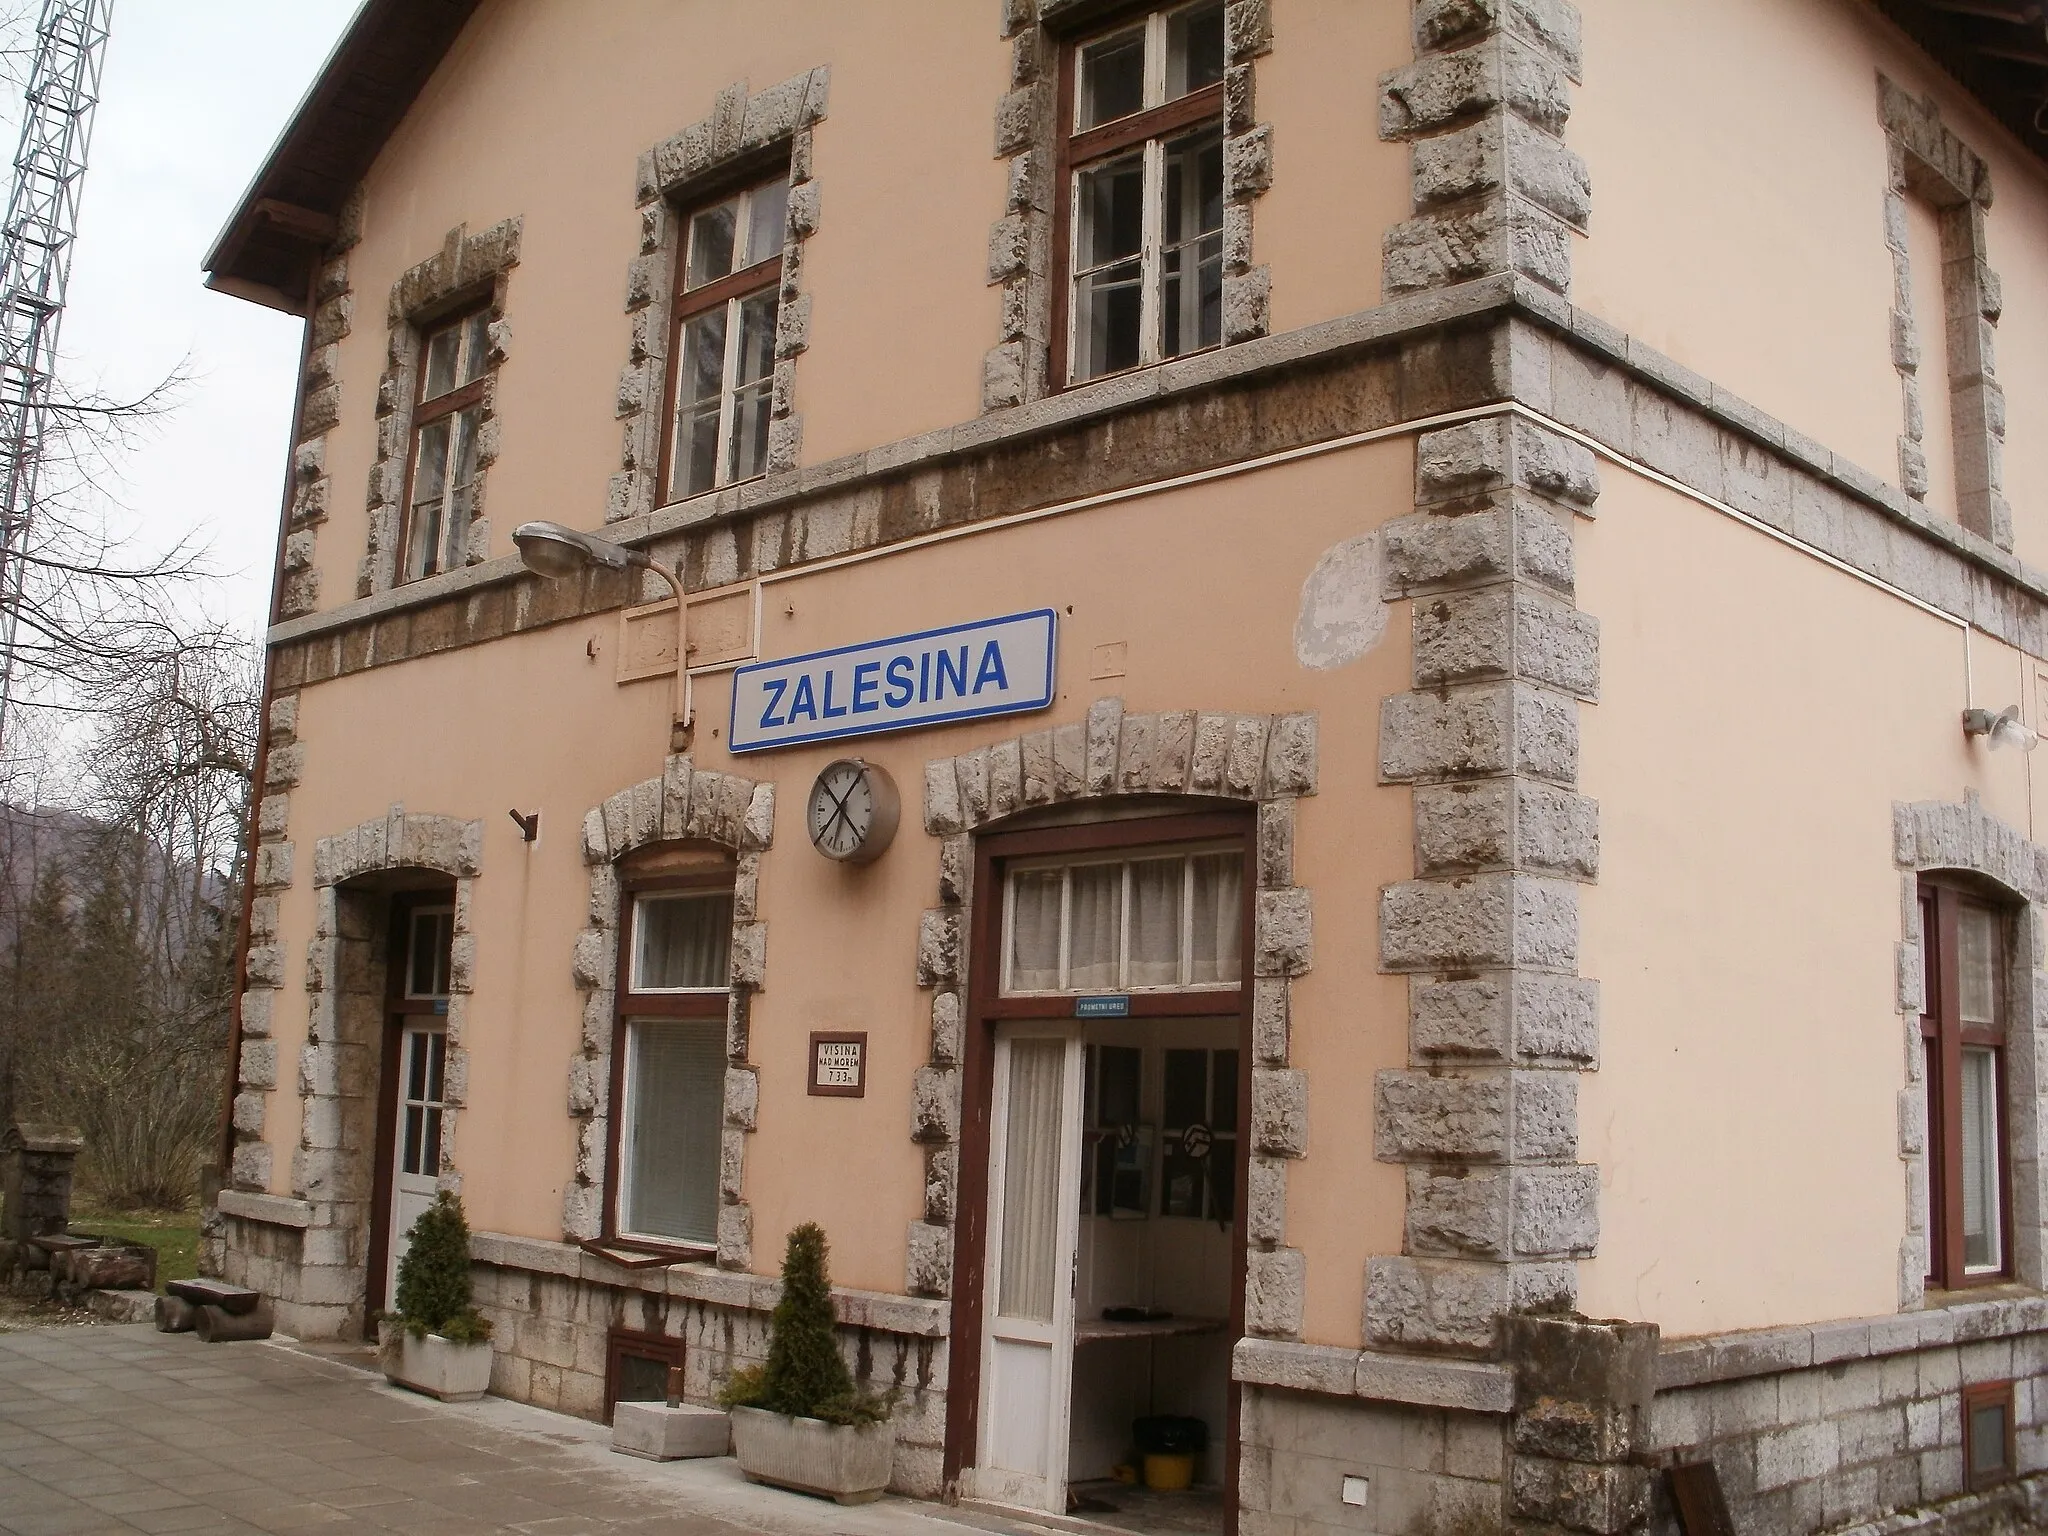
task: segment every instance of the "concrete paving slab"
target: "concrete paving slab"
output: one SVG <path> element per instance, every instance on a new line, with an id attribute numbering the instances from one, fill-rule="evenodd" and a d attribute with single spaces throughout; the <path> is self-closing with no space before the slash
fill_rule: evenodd
<path id="1" fill-rule="evenodd" d="M 495 1398 L 448 1406 L 393 1388 L 337 1351 L 301 1350 L 282 1340 L 211 1345 L 141 1325 L 36 1328 L 0 1332 L 0 1532 L 8 1536 L 98 1536 L 98 1532 L 207 1532 L 211 1536 L 348 1536 L 421 1532 L 442 1536 L 958 1536 L 1048 1536 L 1042 1528 L 895 1498 L 853 1509 L 747 1483 L 729 1458 L 657 1463 L 613 1454 L 606 1427 Z"/>

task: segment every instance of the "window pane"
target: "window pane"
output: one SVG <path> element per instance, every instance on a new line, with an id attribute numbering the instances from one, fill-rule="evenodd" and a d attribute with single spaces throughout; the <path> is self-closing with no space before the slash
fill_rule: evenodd
<path id="1" fill-rule="evenodd" d="M 1142 154 L 1130 154 L 1078 172 L 1078 228 L 1076 245 L 1077 267 L 1084 270 L 1138 255 L 1142 246 L 1144 206 L 1144 171 Z"/>
<path id="2" fill-rule="evenodd" d="M 782 178 L 753 190 L 748 199 L 748 220 L 743 264 L 749 266 L 777 255 L 782 251 L 789 189 L 787 178 Z"/>
<path id="3" fill-rule="evenodd" d="M 1132 868 L 1128 987 L 1179 985 L 1181 938 L 1184 904 L 1185 860 L 1175 858 L 1138 861 Z M 1186 1124 L 1169 1118 L 1168 1124 Z"/>
<path id="4" fill-rule="evenodd" d="M 751 478 L 765 473 L 771 390 L 766 381 L 741 390 L 735 396 L 731 470 L 728 478 L 735 480 Z"/>
<path id="5" fill-rule="evenodd" d="M 1958 910 L 1959 977 L 1962 1020 L 1967 1023 L 1994 1025 L 1997 1021 L 1999 934 L 1996 914 L 1988 908 L 1962 903 Z"/>
<path id="6" fill-rule="evenodd" d="M 667 1361 L 646 1356 L 627 1353 L 618 1356 L 616 1402 L 666 1402 L 667 1380 L 669 1368 Z"/>
<path id="7" fill-rule="evenodd" d="M 1220 342 L 1222 270 L 1222 151 L 1220 131 L 1210 131 L 1173 141 L 1165 148 L 1165 243 L 1162 255 L 1161 357 L 1170 357 Z"/>
<path id="8" fill-rule="evenodd" d="M 1112 1128 L 1133 1125 L 1141 1119 L 1143 1050 L 1133 1047 L 1105 1046 L 1100 1049 L 1100 1075 L 1098 1109 L 1098 1124 Z"/>
<path id="9" fill-rule="evenodd" d="M 641 897 L 635 903 L 636 946 L 632 981 L 633 989 L 643 991 L 680 988 L 721 989 L 728 985 L 729 951 L 732 920 L 732 898 L 729 892 L 669 897 Z"/>
<path id="10" fill-rule="evenodd" d="M 490 319 L 488 310 L 479 310 L 463 323 L 463 342 L 459 382 L 467 384 L 485 374 L 488 351 L 488 330 Z"/>
<path id="11" fill-rule="evenodd" d="M 424 1112 L 424 1128 L 418 1173 L 428 1176 L 438 1176 L 441 1134 L 442 1110 L 437 1107 L 428 1107 Z"/>
<path id="12" fill-rule="evenodd" d="M 1057 1173 L 1061 1143 L 1062 1083 L 1066 1043 L 1056 1039 L 1026 1039 L 1013 1042 L 1009 1055 L 1007 1122 L 1004 1149 L 998 1311 L 1000 1316 L 1045 1321 L 1052 1319 L 1058 1260 L 1058 1223 L 1062 1194 Z"/>
<path id="13" fill-rule="evenodd" d="M 726 340 L 726 308 L 722 306 L 685 322 L 678 380 L 679 406 L 669 495 L 673 498 L 702 493 L 716 484 L 719 411 L 724 379 Z"/>
<path id="14" fill-rule="evenodd" d="M 434 573 L 438 568 L 442 523 L 442 504 L 438 501 L 415 504 L 411 520 L 406 563 L 406 579 L 415 579 Z"/>
<path id="15" fill-rule="evenodd" d="M 452 912 L 425 911 L 414 913 L 411 926 L 407 995 L 416 998 L 438 997 L 447 994 L 448 959 L 452 940 Z"/>
<path id="16" fill-rule="evenodd" d="M 421 1153 L 424 1123 L 424 1110 L 415 1106 L 407 1108 L 405 1137 L 401 1171 L 407 1174 L 417 1174 L 421 1172 Z"/>
<path id="17" fill-rule="evenodd" d="M 1137 111 L 1144 107 L 1145 29 L 1142 25 L 1082 47 L 1079 51 L 1077 70 L 1077 130 L 1083 130 Z"/>
<path id="18" fill-rule="evenodd" d="M 1209 0 L 1168 17 L 1165 100 L 1173 100 L 1221 80 L 1224 74 L 1225 38 L 1223 0 Z"/>
<path id="19" fill-rule="evenodd" d="M 720 1133 L 724 1071 L 724 1025 L 715 1021 L 638 1020 L 629 1024 L 629 1086 L 620 1226 L 631 1233 L 708 1244 L 715 1243 Z"/>
<path id="20" fill-rule="evenodd" d="M 1144 175 L 1142 155 L 1131 155 L 1077 174 L 1077 225 L 1075 238 L 1074 369 L 1077 378 L 1089 378 L 1135 366 L 1141 361 L 1142 271 L 1138 258 L 1143 236 Z"/>
<path id="21" fill-rule="evenodd" d="M 685 288 L 693 288 L 726 275 L 733 270 L 738 213 L 738 200 L 734 199 L 698 213 L 691 218 L 688 241 L 689 251 Z"/>
<path id="22" fill-rule="evenodd" d="M 444 1098 L 443 1088 L 445 1067 L 446 1034 L 436 1031 L 428 1035 L 428 1065 L 426 1098 L 435 1103 L 442 1103 Z"/>
<path id="23" fill-rule="evenodd" d="M 415 505 L 439 499 L 445 491 L 448 451 L 452 426 L 451 418 L 443 417 L 425 425 L 419 431 L 411 498 Z"/>
<path id="24" fill-rule="evenodd" d="M 1008 988 L 1014 991 L 1052 991 L 1060 987 L 1059 961 L 1063 874 L 1060 869 L 1019 871 L 1010 880 L 1011 924 Z"/>
<path id="25" fill-rule="evenodd" d="M 420 1031 L 408 1031 L 406 1037 L 408 1048 L 406 1097 L 413 1102 L 423 1102 L 427 1096 L 427 1054 L 426 1047 L 427 1035 Z"/>
<path id="26" fill-rule="evenodd" d="M 428 336 L 426 346 L 422 400 L 431 400 L 457 387 L 461 331 L 460 325 L 445 328 Z"/>
<path id="27" fill-rule="evenodd" d="M 1199 854 L 1193 858 L 1190 981 L 1194 986 L 1237 983 L 1241 976 L 1242 858 L 1236 853 Z"/>
<path id="28" fill-rule="evenodd" d="M 1999 1213 L 1998 1156 L 1999 1139 L 1995 1052 L 1982 1048 L 1964 1048 L 1961 1063 L 1962 1216 L 1965 1269 L 1972 1271 L 1990 1271 L 2003 1267 Z"/>
<path id="29" fill-rule="evenodd" d="M 1220 1050 L 1213 1054 L 1214 1064 L 1211 1107 L 1209 1125 L 1219 1135 L 1234 1134 L 1237 1127 L 1238 1090 L 1237 1085 L 1238 1054 L 1237 1050 Z"/>
<path id="30" fill-rule="evenodd" d="M 775 290 L 767 290 L 739 302 L 740 332 L 736 365 L 732 453 L 728 479 L 750 478 L 765 471 L 777 302 Z"/>
<path id="31" fill-rule="evenodd" d="M 1076 866 L 1071 872 L 1069 959 L 1066 987 L 1079 990 L 1106 990 L 1118 988 L 1122 912 L 1123 865 L 1117 863 Z"/>
<path id="32" fill-rule="evenodd" d="M 1973 1406 L 1970 1411 L 1971 1473 L 1975 1475 L 1998 1472 L 2005 1469 L 2006 1409 L 2002 1403 L 1987 1403 Z"/>
<path id="33" fill-rule="evenodd" d="M 1200 1049 L 1167 1049 L 1164 1053 L 1163 1082 L 1163 1122 L 1166 1129 L 1176 1131 L 1197 1123 L 1205 1123 L 1208 1103 L 1208 1052 Z"/>

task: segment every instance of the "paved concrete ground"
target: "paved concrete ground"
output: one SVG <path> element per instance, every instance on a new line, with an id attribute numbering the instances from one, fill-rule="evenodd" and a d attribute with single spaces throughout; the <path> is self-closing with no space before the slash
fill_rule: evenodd
<path id="1" fill-rule="evenodd" d="M 605 1428 L 497 1399 L 450 1406 L 398 1390 L 360 1369 L 274 1343 L 201 1344 L 193 1335 L 160 1335 L 143 1325 L 0 1332 L 0 1531 L 13 1536 L 81 1536 L 99 1532 L 446 1533 L 520 1532 L 530 1536 L 683 1533 L 693 1536 L 961 1536 L 1026 1529 L 898 1499 L 851 1509 L 745 1483 L 730 1460 L 653 1464 L 610 1453 Z"/>

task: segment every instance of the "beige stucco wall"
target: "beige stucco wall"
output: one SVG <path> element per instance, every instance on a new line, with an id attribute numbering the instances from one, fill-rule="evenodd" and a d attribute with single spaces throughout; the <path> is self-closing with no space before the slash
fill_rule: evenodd
<path id="1" fill-rule="evenodd" d="M 949 0 L 766 0 L 740 8 L 710 0 L 610 0 L 600 8 L 563 0 L 486 0 L 368 174 L 362 239 L 348 257 L 356 317 L 339 355 L 343 418 L 326 443 L 336 502 L 316 545 L 323 608 L 352 599 L 367 532 L 362 493 L 375 453 L 374 393 L 387 348 L 387 299 L 400 273 L 439 251 L 449 228 L 523 217 L 522 255 L 509 283 L 510 355 L 499 376 L 502 455 L 486 481 L 493 554 L 509 553 L 511 528 L 531 517 L 597 526 L 621 446 L 614 394 L 628 355 L 627 268 L 639 250 L 634 180 L 637 155 L 710 114 L 718 90 L 737 80 L 758 91 L 821 65 L 831 68 L 828 112 L 813 138 L 821 224 L 805 247 L 803 284 L 812 301 L 809 347 L 796 367 L 807 464 L 976 418 L 984 352 L 999 339 L 999 291 L 986 283 L 988 226 L 1004 212 L 1007 162 L 993 158 L 993 115 L 1010 81 L 1010 52 L 992 8 Z M 1375 76 L 1409 58 L 1405 23 L 1389 8 L 1336 0 L 1297 0 L 1281 13 L 1282 40 L 1260 68 L 1259 108 L 1278 145 L 1275 187 L 1257 206 L 1256 258 L 1274 270 L 1274 327 L 1297 327 L 1377 303 L 1381 232 L 1406 211 L 1407 149 L 1377 141 Z"/>
<path id="2" fill-rule="evenodd" d="M 1907 1214 L 1896 1108 L 1907 1064 L 1896 1000 L 1895 947 L 1902 935 L 1900 876 L 1892 861 L 1892 803 L 1981 793 L 1986 809 L 2031 837 L 2040 805 L 2030 791 L 2031 758 L 1966 741 L 1958 717 L 1970 702 L 2000 708 L 2030 694 L 2024 657 L 1975 633 L 1969 641 L 1976 696 L 1966 694 L 1963 631 L 1698 503 L 1609 466 L 1597 520 L 1579 529 L 1580 604 L 1602 620 L 1602 703 L 1582 713 L 1582 788 L 1601 802 L 1602 873 L 1582 899 L 1582 970 L 1602 985 L 1601 1065 L 1581 1090 L 1582 1156 L 1603 1170 L 1600 1254 L 1581 1268 L 1584 1312 L 1657 1321 L 1671 1335 L 1896 1311 L 1898 1247 Z"/>
<path id="3" fill-rule="evenodd" d="M 938 842 L 921 831 L 924 761 L 1084 714 L 1094 698 L 1119 693 L 1128 708 L 1319 713 L 1321 788 L 1298 811 L 1296 881 L 1311 890 L 1319 939 L 1314 971 L 1295 985 L 1294 1062 L 1309 1072 L 1311 1155 L 1289 1177 L 1290 1238 L 1308 1250 L 1308 1336 L 1355 1345 L 1365 1257 L 1400 1248 L 1402 1172 L 1372 1160 L 1369 1100 L 1374 1071 L 1406 1063 L 1405 983 L 1378 974 L 1372 924 L 1378 888 L 1410 871 L 1408 792 L 1377 785 L 1377 700 L 1407 685 L 1406 606 L 1390 609 L 1385 640 L 1348 668 L 1313 672 L 1295 661 L 1292 633 L 1304 579 L 1326 548 L 1412 509 L 1412 448 L 1398 440 L 781 581 L 766 589 L 762 653 L 779 656 L 1047 605 L 1059 610 L 1059 700 L 1051 713 L 736 758 L 722 751 L 730 691 L 722 675 L 701 682 L 698 764 L 777 783 L 776 838 L 760 869 L 760 912 L 768 931 L 767 985 L 754 1004 L 753 1058 L 761 1070 L 761 1112 L 746 1164 L 758 1264 L 772 1269 L 786 1228 L 815 1217 L 831 1229 L 839 1281 L 890 1292 L 903 1288 L 905 1226 L 922 1211 L 922 1157 L 910 1141 L 912 1072 L 928 1058 L 929 998 L 913 979 L 919 914 L 937 902 Z M 383 814 L 388 804 L 484 821 L 484 869 L 475 883 L 476 985 L 467 1028 L 471 1084 L 456 1143 L 471 1220 L 478 1228 L 555 1238 L 574 1150 L 565 1083 L 581 1020 L 569 959 L 589 902 L 578 832 L 586 809 L 661 768 L 667 680 L 615 685 L 611 615 L 309 687 L 300 698 L 306 774 L 292 797 L 290 832 L 305 862 L 282 917 L 288 953 L 303 954 L 313 908 L 306 881 L 314 840 Z M 818 768 L 851 749 L 886 767 L 905 796 L 905 826 L 890 854 L 864 870 L 835 866 L 807 847 L 802 804 Z M 870 1091 L 859 1101 L 812 1098 L 802 1088 L 807 1033 L 836 1027 L 871 1032 Z M 304 1035 L 305 1002 L 296 973 L 276 1006 L 281 1060 L 294 1063 Z M 296 1100 L 290 1082 L 270 1099 L 278 1146 L 296 1133 Z M 1090 679 L 1094 647 L 1125 642 L 1127 676 Z M 527 849 L 505 811 L 542 812 L 542 838 Z"/>
<path id="4" fill-rule="evenodd" d="M 1915 94 L 1934 94 L 1948 126 L 1989 164 L 1997 199 L 1987 219 L 1991 262 L 2003 279 L 2005 311 L 1998 328 L 1997 367 L 2013 423 L 2004 458 L 2020 556 L 2048 563 L 2048 441 L 2023 423 L 2048 405 L 2048 172 L 1863 0 L 1582 0 L 1586 72 L 1565 137 L 1588 163 L 1594 188 L 1592 235 L 1575 243 L 1574 302 L 1757 405 L 1894 485 L 1904 410 L 1889 347 L 1892 274 L 1882 221 L 1888 151 L 1876 109 L 1879 70 Z"/>

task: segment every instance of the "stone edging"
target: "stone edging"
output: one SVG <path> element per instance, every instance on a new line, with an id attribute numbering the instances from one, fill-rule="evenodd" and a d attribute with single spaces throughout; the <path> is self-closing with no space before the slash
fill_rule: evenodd
<path id="1" fill-rule="evenodd" d="M 915 980 L 932 993 L 930 1057 L 915 1074 L 912 1138 L 926 1151 L 925 1214 L 908 1231 L 907 1289 L 916 1294 L 947 1297 L 953 1290 L 959 1128 L 962 1112 L 973 836 L 1021 810 L 1115 795 L 1179 795 L 1257 803 L 1258 816 L 1251 973 L 1253 1022 L 1252 1107 L 1247 1182 L 1245 1329 L 1250 1335 L 1298 1339 L 1304 1306 L 1305 1255 L 1284 1245 L 1286 1162 L 1307 1156 L 1307 1074 L 1289 1066 L 1290 981 L 1313 966 L 1313 932 L 1309 892 L 1294 883 L 1295 802 L 1316 792 L 1318 733 L 1315 715 L 1254 716 L 1186 711 L 1125 715 L 1121 698 L 1108 697 L 1091 704 L 1086 720 L 1024 735 L 925 764 L 923 824 L 928 835 L 941 839 L 939 905 L 923 914 Z"/>
<path id="2" fill-rule="evenodd" d="M 608 524 L 644 516 L 660 501 L 656 477 L 661 462 L 675 271 L 688 231 L 675 206 L 787 140 L 789 182 L 767 449 L 767 470 L 772 475 L 797 469 L 803 420 L 794 410 L 795 359 L 807 346 L 810 299 L 802 287 L 804 244 L 819 226 L 819 188 L 813 176 L 812 126 L 825 116 L 830 71 L 821 66 L 750 95 L 743 80 L 720 90 L 710 115 L 639 155 L 635 193 L 640 227 L 638 251 L 629 267 L 625 308 L 631 319 L 629 355 L 618 384 L 615 413 L 623 428 L 621 469 L 609 478 L 604 516 Z"/>
<path id="3" fill-rule="evenodd" d="M 1746 1378 L 1823 1365 L 2048 1330 L 2048 1296 L 2032 1295 L 1942 1305 L 1918 1312 L 1663 1341 L 1657 1360 L 1656 1387 L 1664 1390 Z"/>
<path id="4" fill-rule="evenodd" d="M 595 1239 L 604 1228 L 603 1203 L 610 1143 L 611 1088 L 621 897 L 617 861 L 637 849 L 661 841 L 698 838 L 731 850 L 736 856 L 720 1165 L 717 1261 L 722 1268 L 746 1271 L 752 1260 L 752 1212 L 743 1197 L 746 1138 L 757 1126 L 759 1072 L 749 1062 L 751 997 L 765 985 L 766 925 L 758 920 L 757 895 L 760 857 L 773 841 L 775 784 L 695 769 L 687 755 L 668 756 L 663 775 L 619 791 L 585 815 L 581 848 L 590 879 L 589 925 L 576 938 L 571 965 L 575 985 L 584 995 L 581 1038 L 568 1073 L 567 1110 L 578 1123 L 576 1163 L 563 1192 L 563 1227 L 569 1239 Z"/>
<path id="5" fill-rule="evenodd" d="M 1250 1385 L 1490 1413 L 1506 1413 L 1514 1406 L 1513 1372 L 1506 1366 L 1490 1363 L 1430 1358 L 1246 1337 L 1235 1345 L 1232 1360 L 1232 1379 Z"/>
<path id="6" fill-rule="evenodd" d="M 471 1262 L 581 1280 L 588 1283 L 669 1296 L 763 1313 L 771 1312 L 781 1297 L 780 1278 L 723 1270 L 702 1262 L 627 1269 L 610 1263 L 580 1247 L 551 1241 L 483 1231 L 471 1232 Z M 943 1338 L 950 1329 L 950 1306 L 944 1302 L 834 1286 L 832 1295 L 838 1323 L 917 1337 Z"/>

